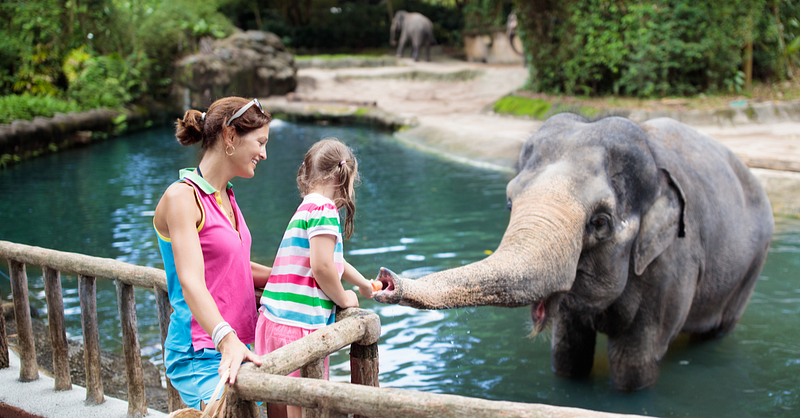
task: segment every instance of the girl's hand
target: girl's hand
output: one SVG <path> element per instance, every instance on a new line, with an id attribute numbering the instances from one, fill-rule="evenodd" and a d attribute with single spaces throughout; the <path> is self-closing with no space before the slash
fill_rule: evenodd
<path id="1" fill-rule="evenodd" d="M 341 306 L 342 308 L 359 307 L 358 297 L 357 296 L 354 291 L 350 290 L 347 290 L 343 293 L 345 293 L 345 297 L 346 301 L 344 306 Z"/>
<path id="2" fill-rule="evenodd" d="M 231 332 L 220 342 L 219 347 L 222 357 L 218 371 L 221 378 L 226 369 L 230 369 L 229 384 L 233 385 L 235 381 L 239 369 L 243 361 L 251 361 L 258 366 L 262 365 L 261 359 L 253 353 L 240 341 L 235 333 Z"/>
<path id="3" fill-rule="evenodd" d="M 363 297 L 370 299 L 374 297 L 374 290 L 372 284 L 369 282 L 367 282 L 367 285 L 362 285 L 358 286 L 359 292 Z"/>

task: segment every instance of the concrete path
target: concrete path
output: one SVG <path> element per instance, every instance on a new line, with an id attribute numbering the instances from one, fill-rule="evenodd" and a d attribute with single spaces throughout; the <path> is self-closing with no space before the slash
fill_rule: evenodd
<path id="1" fill-rule="evenodd" d="M 19 381 L 20 361 L 14 350 L 10 350 L 10 368 L 0 369 L 0 416 L 5 416 L 2 403 L 18 408 L 35 416 L 50 418 L 127 418 L 128 402 L 106 396 L 103 405 L 85 406 L 86 392 L 85 388 L 75 385 L 71 391 L 54 391 L 54 378 L 45 375 L 40 371 L 38 380 L 24 383 Z M 167 417 L 165 413 L 149 409 L 147 417 Z M 14 416 L 12 411 L 6 411 L 10 416 Z"/>
<path id="2" fill-rule="evenodd" d="M 498 99 L 523 87 L 528 77 L 527 69 L 515 66 L 500 66 L 441 59 L 431 63 L 401 59 L 402 67 L 347 68 L 331 70 L 310 68 L 298 70 L 299 84 L 292 103 L 281 97 L 272 97 L 265 100 L 265 107 L 287 108 L 287 104 L 305 103 L 319 106 L 325 103 L 342 106 L 351 105 L 351 112 L 365 104 L 374 104 L 378 109 L 412 121 L 412 128 L 395 133 L 396 138 L 407 145 L 470 164 L 506 171 L 514 171 L 520 148 L 526 139 L 539 129 L 543 121 L 498 115 L 491 112 L 491 105 Z M 776 213 L 800 217 L 800 110 L 794 115 L 781 110 L 779 117 L 771 117 L 770 123 L 761 124 L 735 118 L 721 125 L 715 117 L 704 118 L 693 111 L 690 124 L 726 145 L 752 168 L 768 168 L 754 171 L 768 191 Z M 629 117 L 638 122 L 667 113 L 638 111 Z"/>

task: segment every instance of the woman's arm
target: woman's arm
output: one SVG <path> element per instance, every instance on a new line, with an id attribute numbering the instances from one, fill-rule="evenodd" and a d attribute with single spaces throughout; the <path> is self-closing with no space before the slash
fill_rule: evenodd
<path id="1" fill-rule="evenodd" d="M 352 290 L 344 290 L 341 283 L 334 261 L 334 251 L 337 238 L 333 235 L 322 234 L 310 238 L 310 262 L 313 275 L 318 284 L 322 290 L 334 303 L 343 308 L 354 307 L 358 307 L 358 298 Z"/>
<path id="2" fill-rule="evenodd" d="M 177 273 L 186 302 L 194 318 L 209 335 L 220 322 L 224 321 L 213 298 L 205 285 L 203 256 L 196 225 L 201 216 L 195 197 L 193 187 L 179 184 L 169 188 L 165 194 L 162 203 L 166 204 L 162 213 L 157 210 L 156 217 L 163 216 L 166 220 L 167 228 L 172 245 Z M 234 383 L 241 361 L 248 360 L 260 365 L 260 361 L 238 338 L 235 333 L 229 333 L 220 343 L 218 348 L 222 354 L 220 372 L 230 368 L 230 382 Z"/>
<path id="3" fill-rule="evenodd" d="M 359 272 L 345 260 L 344 263 L 344 271 L 342 277 L 344 280 L 353 285 L 358 286 L 360 294 L 367 298 L 372 298 L 374 295 L 371 283 Z"/>
<path id="4" fill-rule="evenodd" d="M 264 288 L 266 285 L 272 270 L 272 268 L 250 261 L 253 276 L 254 284 L 255 288 Z"/>

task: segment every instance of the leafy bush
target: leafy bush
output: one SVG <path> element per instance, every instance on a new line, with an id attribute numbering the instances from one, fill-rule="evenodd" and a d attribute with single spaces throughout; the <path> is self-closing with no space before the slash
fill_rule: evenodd
<path id="1" fill-rule="evenodd" d="M 9 95 L 0 97 L 0 124 L 8 124 L 15 120 L 31 120 L 36 116 L 52 117 L 57 113 L 67 113 L 73 111 L 80 111 L 81 109 L 76 102 L 45 96 L 35 96 L 27 93 L 22 95 Z"/>
<path id="2" fill-rule="evenodd" d="M 781 54 L 776 29 L 777 25 L 773 6 L 778 7 L 781 17 L 784 9 L 798 9 L 792 2 L 783 0 L 711 0 L 704 2 L 689 0 L 641 0 L 633 2 L 620 0 L 565 0 L 556 2 L 547 0 L 514 0 L 520 23 L 519 30 L 529 61 L 533 63 L 531 87 L 535 90 L 552 93 L 603 95 L 614 94 L 644 97 L 659 95 L 690 95 L 705 91 L 736 90 L 742 86 L 743 46 L 752 39 L 754 45 L 754 74 L 767 77 L 771 74 L 783 75 L 775 57 Z"/>
<path id="3" fill-rule="evenodd" d="M 69 79 L 68 96 L 78 102 L 82 107 L 90 109 L 103 107 L 112 108 L 121 107 L 140 97 L 147 89 L 143 74 L 148 65 L 148 60 L 142 55 L 133 55 L 123 58 L 118 54 L 111 54 L 106 56 L 92 57 L 79 49 L 72 52 L 64 65 L 64 72 Z"/>

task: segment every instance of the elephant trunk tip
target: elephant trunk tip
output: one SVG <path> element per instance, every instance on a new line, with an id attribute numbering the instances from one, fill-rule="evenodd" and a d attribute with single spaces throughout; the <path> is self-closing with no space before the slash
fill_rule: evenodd
<path id="1" fill-rule="evenodd" d="M 382 286 L 382 289 L 375 293 L 374 300 L 381 303 L 392 304 L 398 304 L 402 298 L 402 290 L 400 287 L 400 278 L 392 271 L 382 266 L 376 280 L 380 282 Z"/>

